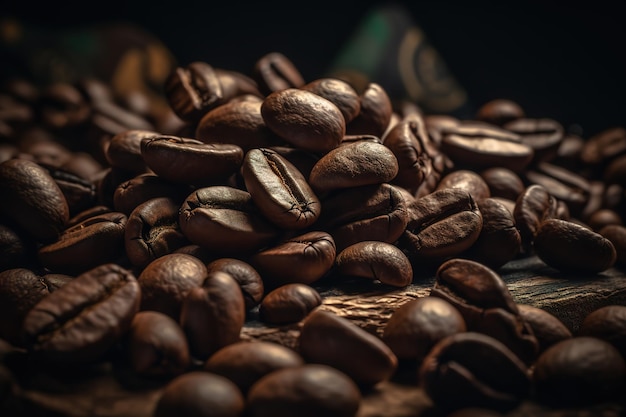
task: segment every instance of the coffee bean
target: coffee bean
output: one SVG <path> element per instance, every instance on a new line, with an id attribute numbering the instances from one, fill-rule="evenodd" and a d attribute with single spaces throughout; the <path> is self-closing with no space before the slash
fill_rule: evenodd
<path id="1" fill-rule="evenodd" d="M 503 167 L 492 167 L 479 173 L 488 186 L 492 197 L 499 197 L 508 199 L 514 201 L 524 192 L 525 188 L 523 181 L 518 174 L 507 168 Z"/>
<path id="2" fill-rule="evenodd" d="M 456 170 L 442 177 L 436 189 L 437 190 L 448 189 L 453 188 L 463 190 L 469 193 L 476 202 L 482 199 L 489 198 L 491 195 L 489 187 L 485 180 L 476 172 L 467 170 Z"/>
<path id="3" fill-rule="evenodd" d="M 264 293 L 264 284 L 262 279 L 257 270 L 250 264 L 242 260 L 234 258 L 221 258 L 209 262 L 207 265 L 207 272 L 211 273 L 215 271 L 220 271 L 225 272 L 235 279 L 241 288 L 245 303 L 246 310 L 250 310 L 258 305 L 263 297 Z"/>
<path id="4" fill-rule="evenodd" d="M 286 324 L 298 322 L 305 318 L 308 314 L 322 303 L 322 299 L 319 293 L 313 288 L 305 284 L 297 283 L 293 283 L 283 285 L 269 292 L 263 299 L 260 305 L 259 311 L 261 320 L 266 323 L 275 324 Z"/>
<path id="5" fill-rule="evenodd" d="M 564 130 L 562 125 L 555 120 L 547 118 L 519 118 L 503 125 L 504 128 L 521 136 L 521 141 L 533 149 L 534 153 L 533 161 L 538 162 L 551 161 L 556 155 L 559 147 L 564 137 Z"/>
<path id="6" fill-rule="evenodd" d="M 40 164 L 45 168 L 56 183 L 63 194 L 68 205 L 71 216 L 90 207 L 96 203 L 96 186 L 92 181 L 81 178 L 61 168 L 55 168 Z"/>
<path id="7" fill-rule="evenodd" d="M 345 123 L 349 123 L 359 114 L 361 105 L 359 96 L 352 86 L 347 82 L 343 80 L 332 78 L 319 78 L 300 87 L 304 90 L 310 91 L 330 101 L 338 107 L 344 117 Z"/>
<path id="8" fill-rule="evenodd" d="M 616 251 L 616 263 L 622 265 L 626 265 L 626 227 L 618 225 L 607 225 L 600 230 L 599 234 L 610 241 L 613 245 Z"/>
<path id="9" fill-rule="evenodd" d="M 253 68 L 253 75 L 263 93 L 266 94 L 291 88 L 300 88 L 304 86 L 305 82 L 300 72 L 292 61 L 282 53 L 278 52 L 271 52 L 258 59 Z"/>
<path id="10" fill-rule="evenodd" d="M 179 184 L 172 183 L 154 174 L 142 174 L 123 182 L 114 190 L 113 199 L 113 206 L 115 210 L 123 213 L 129 216 L 136 207 L 145 202 L 154 198 L 167 197 L 181 204 L 192 190 Z"/>
<path id="11" fill-rule="evenodd" d="M 159 133 L 153 131 L 135 130 L 127 130 L 112 137 L 106 150 L 105 155 L 108 163 L 112 166 L 132 172 L 138 175 L 147 171 L 147 167 L 141 152 L 141 143 L 144 138 L 149 138 L 159 136 Z"/>
<path id="12" fill-rule="evenodd" d="M 573 337 L 572 332 L 564 325 L 562 321 L 544 309 L 525 304 L 518 304 L 518 310 L 523 319 L 527 322 L 538 342 L 539 348 L 539 353 L 541 353 L 551 346 L 561 341 Z"/>
<path id="13" fill-rule="evenodd" d="M 626 360 L 626 306 L 618 305 L 608 305 L 603 307 L 598 308 L 587 315 L 583 320 L 577 332 L 577 336 L 595 337 L 606 341 L 612 344 L 622 355 Z"/>
<path id="14" fill-rule="evenodd" d="M 531 185 L 520 195 L 516 201 L 515 207 L 513 212 L 516 225 L 519 231 L 522 242 L 522 247 L 525 252 L 529 251 L 537 233 L 542 223 L 547 220 L 556 216 L 557 202 L 544 186 L 538 185 Z"/>
<path id="15" fill-rule="evenodd" d="M 500 126 L 504 125 L 509 122 L 526 117 L 525 116 L 525 112 L 519 104 L 509 99 L 494 99 L 483 104 L 478 110 L 476 114 L 476 119 L 485 122 Z"/>
<path id="16" fill-rule="evenodd" d="M 372 82 L 368 84 L 360 95 L 360 110 L 357 116 L 346 125 L 346 133 L 351 135 L 362 134 L 367 134 L 382 137 L 390 122 L 391 116 L 393 110 L 391 100 L 385 89 L 380 84 Z"/>

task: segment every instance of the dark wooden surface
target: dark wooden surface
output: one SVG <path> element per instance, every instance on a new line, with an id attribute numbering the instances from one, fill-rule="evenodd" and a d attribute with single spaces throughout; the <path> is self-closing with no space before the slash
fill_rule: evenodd
<path id="1" fill-rule="evenodd" d="M 120 375 L 108 363 L 99 367 L 79 372 L 46 372 L 31 368 L 28 375 L 17 375 L 18 384 L 14 384 L 0 411 L 0 416 L 11 415 L 8 410 L 21 409 L 24 416 L 117 417 L 150 417 L 164 384 L 148 384 L 144 381 L 131 385 L 125 375 Z M 533 257 L 512 261 L 499 271 L 516 302 L 545 309 L 560 319 L 575 334 L 584 317 L 590 312 L 602 306 L 613 304 L 626 305 L 626 272 L 622 269 L 613 268 L 595 276 L 576 277 L 568 276 L 545 266 L 539 259 Z M 434 276 L 416 279 L 410 286 L 398 289 L 380 285 L 369 281 L 352 281 L 328 283 L 318 288 L 323 296 L 322 308 L 347 318 L 368 331 L 380 335 L 386 322 L 395 309 L 409 300 L 428 295 L 434 282 Z M 417 385 L 411 369 L 402 369 L 399 378 L 381 383 L 365 394 L 357 417 L 434 417 L 440 415 L 425 394 Z M 506 415 L 510 417 L 535 416 L 543 417 L 588 416 L 618 417 L 626 414 L 625 403 L 602 404 L 584 409 L 558 410 L 546 408 L 528 401 Z M 245 324 L 241 338 L 271 341 L 296 348 L 300 325 L 268 326 L 252 318 Z M 14 359 L 14 355 L 5 355 L 5 361 Z"/>

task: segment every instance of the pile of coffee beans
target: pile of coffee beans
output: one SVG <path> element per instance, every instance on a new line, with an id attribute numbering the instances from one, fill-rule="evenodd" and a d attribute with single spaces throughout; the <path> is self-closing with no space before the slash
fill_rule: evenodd
<path id="1" fill-rule="evenodd" d="M 199 62 L 176 68 L 164 84 L 162 102 L 136 92 L 117 98 L 107 84 L 91 79 L 38 87 L 24 78 L 3 81 L 0 99 L 0 338 L 22 355 L 23 362 L 54 371 L 108 362 L 138 379 L 163 385 L 153 416 L 356 416 L 365 392 L 407 370 L 440 412 L 461 416 L 465 410 L 484 410 L 482 415 L 501 415 L 528 400 L 552 407 L 577 407 L 619 400 L 626 391 L 626 306 L 609 305 L 590 313 L 575 333 L 549 312 L 515 302 L 498 271 L 512 260 L 534 256 L 566 276 L 599 276 L 608 269 L 626 267 L 626 129 L 613 126 L 586 139 L 549 118 L 532 118 L 512 100 L 499 99 L 483 104 L 472 121 L 424 113 L 414 103 L 395 101 L 374 81 L 359 90 L 349 79 L 322 78 L 306 82 L 293 62 L 280 53 L 269 53 L 258 60 L 249 75 Z M 395 310 L 378 336 L 346 318 L 322 309 L 321 290 L 349 279 L 378 283 L 380 291 L 390 291 L 435 276 L 429 296 L 408 300 Z M 268 326 L 297 325 L 297 347 L 241 338 L 242 330 L 250 321 Z M 2 363 L 6 398 L 20 369 Z"/>

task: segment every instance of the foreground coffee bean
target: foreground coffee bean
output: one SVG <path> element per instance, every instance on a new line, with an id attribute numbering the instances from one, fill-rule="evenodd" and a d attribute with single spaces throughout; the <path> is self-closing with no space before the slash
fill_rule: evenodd
<path id="1" fill-rule="evenodd" d="M 546 220 L 556 216 L 557 202 L 555 198 L 550 194 L 546 188 L 540 185 L 531 185 L 520 195 L 516 201 L 515 207 L 513 212 L 516 226 L 519 230 L 522 241 L 522 247 L 525 252 L 530 251 L 532 243 L 542 223 Z"/>
<path id="2" fill-rule="evenodd" d="M 626 306 L 620 305 L 608 305 L 597 309 L 593 311 L 586 316 L 578 329 L 577 336 L 595 337 L 606 341 L 612 344 L 622 355 L 626 360 Z"/>
<path id="3" fill-rule="evenodd" d="M 139 284 L 132 273 L 114 264 L 105 264 L 84 273 L 42 299 L 28 312 L 23 323 L 23 339 L 28 350 L 43 359 L 55 362 L 82 363 L 96 361 L 112 347 L 130 327 L 132 319 L 139 309 L 141 294 Z"/>
<path id="4" fill-rule="evenodd" d="M 473 332 L 465 332 L 448 336 L 435 345 L 423 362 L 419 370 L 420 384 L 438 408 L 448 412 L 468 407 L 482 407 L 504 412 L 514 409 L 530 395 L 530 380 L 528 368 L 505 346 L 496 340 L 486 335 Z"/>
<path id="5" fill-rule="evenodd" d="M 376 336 L 359 327 L 347 319 L 325 311 L 317 309 L 304 320 L 299 338 L 299 349 L 301 354 L 307 362 L 329 365 L 347 374 L 359 385 L 372 386 L 391 377 L 397 368 L 397 357 L 385 343 Z"/>
<path id="6" fill-rule="evenodd" d="M 540 355 L 535 364 L 533 375 L 533 380 L 536 399 L 541 403 L 555 407 L 579 407 L 622 398 L 625 387 L 626 365 L 618 350 L 609 343 L 603 340 L 591 337 L 577 337 L 557 343 Z"/>
<path id="7" fill-rule="evenodd" d="M 177 417 L 181 416 L 214 417 L 240 417 L 245 409 L 245 400 L 242 394 L 235 384 L 223 376 L 201 371 L 192 371 L 177 377 L 166 386 L 156 404 L 153 417 Z"/>
<path id="8" fill-rule="evenodd" d="M 274 371 L 286 368 L 299 367 L 305 364 L 301 356 L 295 351 L 277 343 L 262 341 L 240 341 L 224 347 L 217 351 L 204 363 L 203 370 L 223 376 L 235 383 L 245 396 L 248 392 L 251 386 L 264 376 Z"/>
<path id="9" fill-rule="evenodd" d="M 378 137 L 382 137 L 390 122 L 393 109 L 390 97 L 382 86 L 377 83 L 369 83 L 363 92 L 360 92 L 360 110 L 357 116 L 346 125 L 346 133 L 350 135 L 373 135 Z"/>
<path id="10" fill-rule="evenodd" d="M 590 273 L 599 273 L 613 266 L 616 260 L 616 251 L 611 241 L 585 227 L 572 222 L 556 219 L 550 219 L 543 222 L 535 237 L 534 244 L 535 252 L 546 264 L 560 270 L 575 274 Z"/>
<path id="11" fill-rule="evenodd" d="M 361 394 L 358 388 L 350 378 L 336 369 L 325 365 L 315 364 L 307 364 L 299 367 L 291 367 L 271 372 L 256 382 L 251 388 L 247 397 L 247 411 L 251 417 L 290 417 L 294 416 L 309 417 L 327 416 L 332 417 L 354 417 L 360 408 Z"/>

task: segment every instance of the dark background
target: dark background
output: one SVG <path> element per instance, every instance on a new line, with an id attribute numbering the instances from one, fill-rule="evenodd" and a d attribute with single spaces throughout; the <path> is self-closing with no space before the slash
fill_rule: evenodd
<path id="1" fill-rule="evenodd" d="M 611 126 L 626 126 L 626 2 L 614 0 L 570 3 L 553 1 L 493 2 L 442 0 L 396 2 L 404 7 L 442 56 L 452 74 L 467 91 L 474 108 L 493 98 L 508 98 L 518 102 L 530 117 L 551 117 L 586 137 Z M 172 52 L 181 66 L 197 59 L 215 66 L 250 73 L 255 61 L 267 52 L 280 51 L 294 62 L 308 81 L 322 76 L 342 46 L 365 16 L 376 6 L 390 3 L 374 1 L 294 2 L 283 4 L 200 1 L 138 2 L 111 1 L 107 2 L 65 1 L 42 4 L 26 0 L 0 6 L 0 15 L 12 15 L 29 24 L 54 31 L 114 21 L 136 23 L 158 37 Z"/>

